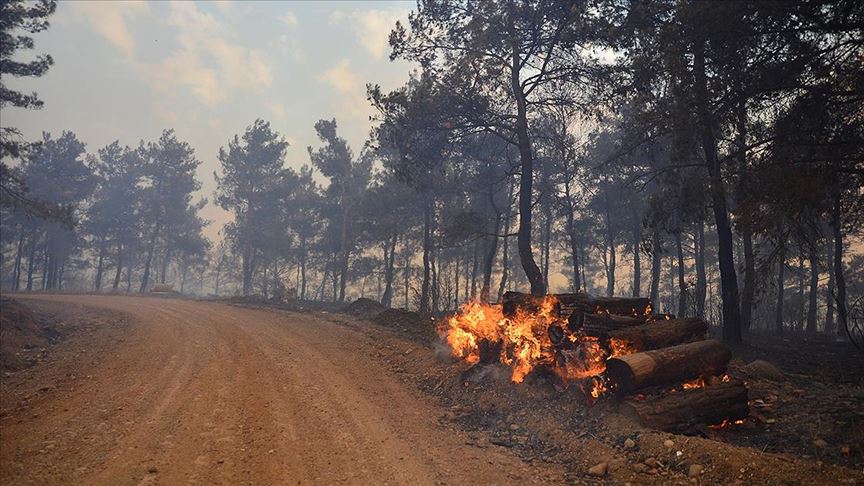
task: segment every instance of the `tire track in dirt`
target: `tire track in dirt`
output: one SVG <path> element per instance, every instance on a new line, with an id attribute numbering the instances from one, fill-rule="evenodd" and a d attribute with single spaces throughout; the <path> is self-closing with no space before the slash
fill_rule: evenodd
<path id="1" fill-rule="evenodd" d="M 70 312 L 82 305 L 128 313 L 131 323 L 125 341 L 91 368 L 68 371 L 89 377 L 83 384 L 57 386 L 67 391 L 34 400 L 25 411 L 4 405 L 0 479 L 3 484 L 40 483 L 131 484 L 149 483 L 172 484 L 185 483 L 334 484 L 533 483 L 562 482 L 563 471 L 549 465 L 528 465 L 505 450 L 466 446 L 467 435 L 439 425 L 440 408 L 399 381 L 375 356 L 370 342 L 358 332 L 311 315 L 269 312 L 203 302 L 141 297 L 42 295 L 31 297 L 72 304 Z M 86 340 L 60 344 L 81 347 L 87 352 Z M 35 369 L 33 381 L 50 371 Z M 54 366 L 74 366 L 64 361 Z"/>

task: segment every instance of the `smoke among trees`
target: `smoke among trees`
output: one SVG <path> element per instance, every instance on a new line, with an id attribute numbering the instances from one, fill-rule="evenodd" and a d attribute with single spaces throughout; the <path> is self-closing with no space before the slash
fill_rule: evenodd
<path id="1" fill-rule="evenodd" d="M 857 2 L 673 1 L 479 2 L 421 0 L 406 25 L 396 24 L 390 37 L 392 56 L 418 65 L 405 85 L 388 93 L 370 80 L 368 98 L 376 112 L 367 143 L 350 148 L 334 118 L 314 124 L 320 143 L 308 149 L 308 164 L 296 170 L 284 164 L 289 142 L 261 118 L 211 154 L 197 153 L 171 129 L 132 148 L 120 140 L 103 147 L 89 147 L 70 130 L 25 142 L 13 127 L 2 128 L 2 287 L 12 291 L 61 290 L 146 293 L 158 282 L 184 293 L 289 298 L 342 301 L 362 296 L 431 313 L 448 310 L 471 298 L 496 302 L 506 289 L 585 291 L 602 295 L 647 295 L 663 313 L 701 316 L 722 327 L 724 340 L 738 343 L 746 331 L 843 334 L 850 308 L 864 296 L 864 255 L 860 254 L 864 205 L 864 4 Z M 0 59 L 3 76 L 41 76 L 51 66 L 51 56 L 38 54 L 31 63 L 18 61 L 55 9 L 53 0 L 39 3 L 3 2 Z M 208 222 L 198 215 L 209 199 L 234 216 L 214 242 L 202 236 Z M 216 193 L 202 197 L 195 173 L 202 157 L 217 157 Z M 0 84 L 0 107 L 39 108 L 38 96 L 14 92 Z"/>

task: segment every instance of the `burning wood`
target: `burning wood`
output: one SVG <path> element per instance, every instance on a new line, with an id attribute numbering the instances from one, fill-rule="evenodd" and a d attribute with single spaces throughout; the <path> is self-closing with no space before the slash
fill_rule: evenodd
<path id="1" fill-rule="evenodd" d="M 459 313 L 446 320 L 439 332 L 451 347 L 453 355 L 474 364 L 494 362 L 497 353 L 497 360 L 512 368 L 512 381 L 519 383 L 535 368 L 542 367 L 550 369 L 565 382 L 597 375 L 604 372 L 607 353 L 596 338 L 565 332 L 566 320 L 560 316 L 558 302 L 555 296 L 536 297 L 513 293 L 517 297 L 500 307 L 474 302 L 466 303 Z"/>
<path id="2" fill-rule="evenodd" d="M 699 318 L 666 320 L 651 322 L 646 324 L 609 331 L 600 334 L 601 340 L 613 346 L 619 342 L 618 346 L 626 345 L 628 349 L 636 351 L 647 351 L 685 343 L 704 340 L 708 330 L 707 322 Z M 617 352 L 618 355 L 631 353 Z"/>
<path id="3" fill-rule="evenodd" d="M 459 313 L 447 319 L 438 331 L 450 346 L 454 356 L 473 364 L 489 365 L 500 362 L 510 367 L 512 382 L 520 383 L 535 369 L 551 370 L 564 384 L 576 383 L 586 396 L 598 398 L 610 390 L 623 394 L 650 387 L 672 387 L 678 392 L 648 403 L 627 403 L 627 410 L 646 425 L 664 430 L 679 430 L 698 423 L 714 424 L 741 419 L 747 415 L 747 388 L 741 383 L 720 383 L 718 376 L 725 372 L 732 353 L 716 340 L 706 340 L 708 324 L 700 318 L 677 319 L 667 315 L 650 315 L 651 301 L 641 298 L 593 298 L 584 294 L 562 294 L 539 297 L 515 292 L 507 292 L 500 306 L 474 302 L 466 303 Z"/>
<path id="4" fill-rule="evenodd" d="M 644 426 L 671 432 L 687 431 L 700 424 L 714 425 L 732 422 L 746 418 L 749 414 L 748 397 L 748 390 L 742 382 L 727 382 L 701 388 L 690 389 L 671 394 L 652 401 L 637 401 L 629 400 L 623 403 L 620 409 L 623 413 L 636 419 Z"/>
<path id="5" fill-rule="evenodd" d="M 729 349 L 716 340 L 705 340 L 644 352 L 610 358 L 606 364 L 606 372 L 610 379 L 617 384 L 619 391 L 626 393 L 646 387 L 679 383 L 702 376 L 720 375 L 725 372 L 731 356 Z"/>

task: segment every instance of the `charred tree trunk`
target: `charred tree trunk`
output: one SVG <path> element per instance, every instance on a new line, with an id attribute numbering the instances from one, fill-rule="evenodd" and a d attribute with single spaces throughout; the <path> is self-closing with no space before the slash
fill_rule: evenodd
<path id="1" fill-rule="evenodd" d="M 520 78 L 522 62 L 518 46 L 514 40 L 512 47 L 510 72 L 512 93 L 515 98 L 517 111 L 515 123 L 517 143 L 520 155 L 519 220 L 518 237 L 518 245 L 520 260 L 530 285 L 532 295 L 546 295 L 546 289 L 542 273 L 534 259 L 532 248 L 533 167 L 533 156 L 528 124 L 527 105 Z"/>
<path id="2" fill-rule="evenodd" d="M 490 236 L 486 253 L 484 256 L 483 269 L 483 281 L 480 294 L 480 302 L 487 303 L 489 302 L 492 273 L 495 257 L 497 253 L 498 240 L 497 236 Z M 500 230 L 501 217 L 500 212 L 495 219 L 493 234 L 497 235 Z"/>
<path id="3" fill-rule="evenodd" d="M 477 298 L 477 277 L 479 266 L 478 256 L 479 250 L 479 244 L 476 240 L 472 246 L 473 247 L 471 269 L 470 277 L 471 281 L 471 293 L 470 295 L 472 299 Z"/>
<path id="4" fill-rule="evenodd" d="M 798 292 L 797 313 L 798 319 L 795 330 L 800 331 L 804 329 L 805 315 L 804 309 L 805 305 L 805 271 L 804 264 L 805 256 L 804 258 L 803 248 L 799 248 L 798 263 L 798 270 L 797 274 L 798 280 Z"/>
<path id="5" fill-rule="evenodd" d="M 834 247 L 834 242 L 829 239 L 828 250 L 828 265 L 827 269 L 829 276 L 826 292 L 826 307 L 825 334 L 830 335 L 835 332 L 835 318 L 834 314 L 835 304 L 834 298 L 835 288 L 835 283 L 833 259 Z"/>
<path id="6" fill-rule="evenodd" d="M 819 266 L 818 262 L 819 258 L 818 246 L 814 242 L 811 247 L 809 256 L 810 264 L 810 277 L 809 300 L 809 304 L 807 316 L 806 333 L 812 335 L 817 332 L 817 315 L 818 295 L 819 273 Z"/>
<path id="7" fill-rule="evenodd" d="M 542 267 L 543 283 L 547 293 L 549 290 L 549 273 L 550 263 L 551 241 L 551 234 L 552 218 L 551 203 L 546 196 L 543 206 L 544 215 L 544 221 L 542 243 Z M 548 180 L 544 181 L 544 185 L 548 185 Z"/>
<path id="8" fill-rule="evenodd" d="M 745 268 L 744 279 L 744 285 L 741 296 L 741 314 L 742 328 L 746 331 L 750 329 L 752 317 L 753 300 L 755 291 L 755 262 L 753 248 L 752 233 L 750 229 L 746 228 L 742 233 L 742 241 L 744 253 Z"/>
<path id="9" fill-rule="evenodd" d="M 833 254 L 834 274 L 837 290 L 836 304 L 838 316 L 838 334 L 844 333 L 851 338 L 847 320 L 848 316 L 848 310 L 846 299 L 846 287 L 845 278 L 843 272 L 843 237 L 841 217 L 841 196 L 839 191 L 835 197 L 835 202 L 832 214 L 832 226 L 834 241 L 834 250 Z"/>
<path id="10" fill-rule="evenodd" d="M 679 292 L 678 297 L 678 307 L 677 311 L 678 315 L 687 315 L 687 287 L 685 279 L 685 275 L 684 260 L 681 235 L 679 230 L 675 235 L 677 266 L 677 283 Z"/>
<path id="11" fill-rule="evenodd" d="M 641 295 L 641 253 L 640 249 L 641 237 L 641 221 L 637 220 L 634 225 L 633 242 L 633 275 L 632 296 L 637 297 Z"/>
<path id="12" fill-rule="evenodd" d="M 650 297 L 651 302 L 655 303 L 659 302 L 659 287 L 661 272 L 661 248 L 658 230 L 655 228 L 652 237 L 652 263 L 651 270 Z"/>
<path id="13" fill-rule="evenodd" d="M 742 338 L 737 280 L 733 254 L 733 238 L 726 203 L 726 193 L 717 152 L 717 143 L 714 132 L 714 122 L 711 114 L 708 97 L 708 87 L 705 62 L 705 44 L 704 33 L 700 31 L 693 45 L 693 66 L 695 85 L 695 102 L 698 114 L 703 149 L 710 178 L 710 192 L 718 238 L 718 258 L 721 280 L 723 326 L 723 340 L 732 343 L 740 343 Z"/>
<path id="14" fill-rule="evenodd" d="M 779 335 L 783 333 L 784 302 L 785 278 L 785 242 L 779 241 L 778 260 L 777 285 L 777 298 L 775 312 L 775 333 Z M 778 240 L 783 238 L 778 234 Z M 777 232 L 782 234 L 782 231 Z"/>
<path id="15" fill-rule="evenodd" d="M 431 310 L 430 305 L 431 295 L 431 268 L 432 236 L 431 232 L 432 222 L 432 205 L 429 197 L 427 194 L 424 209 L 423 244 L 423 253 L 422 257 L 423 263 L 423 278 L 421 288 L 420 304 L 419 309 L 420 313 L 427 313 Z"/>
<path id="16" fill-rule="evenodd" d="M 627 393 L 646 387 L 676 384 L 702 376 L 716 376 L 725 372 L 732 353 L 726 346 L 715 340 L 705 340 L 654 350 L 610 358 L 607 362 L 607 375 L 616 384 L 621 392 Z"/>
<path id="17" fill-rule="evenodd" d="M 705 311 L 705 302 L 707 291 L 707 281 L 704 246 L 705 248 L 704 225 L 704 221 L 699 221 L 696 228 L 695 247 L 696 285 L 695 291 L 696 309 L 696 316 L 700 317 L 704 317 Z"/>
<path id="18" fill-rule="evenodd" d="M 498 289 L 497 302 L 501 302 L 507 285 L 509 269 L 509 235 L 511 224 L 509 205 L 505 217 L 505 225 L 502 254 L 502 274 Z M 510 200 L 512 197 L 512 185 L 511 188 L 511 196 L 508 200 L 508 206 Z"/>
<path id="19" fill-rule="evenodd" d="M 749 417 L 748 390 L 742 382 L 728 382 L 700 388 L 681 391 L 650 401 L 627 400 L 621 407 L 622 413 L 636 419 L 644 426 L 668 432 L 687 432 L 699 425 L 716 425 L 728 421 L 740 420 Z"/>

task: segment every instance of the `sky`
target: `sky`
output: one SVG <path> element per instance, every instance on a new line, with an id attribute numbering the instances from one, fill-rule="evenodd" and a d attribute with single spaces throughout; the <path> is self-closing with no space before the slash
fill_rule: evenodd
<path id="1" fill-rule="evenodd" d="M 3 109 L 2 125 L 20 128 L 27 140 L 36 140 L 44 130 L 58 137 L 63 130 L 74 131 L 91 152 L 116 140 L 133 147 L 141 141 L 156 140 L 163 129 L 174 128 L 180 139 L 189 142 L 202 162 L 197 175 L 203 184 L 200 196 L 212 199 L 218 151 L 235 134 L 241 134 L 257 117 L 268 121 L 290 143 L 285 164 L 296 169 L 310 161 L 306 146 L 319 146 L 313 124 L 320 119 L 336 118 L 340 133 L 358 154 L 369 133 L 372 110 L 366 99 L 366 83 L 379 84 L 388 91 L 404 83 L 413 67 L 404 61 L 389 61 L 388 34 L 397 20 L 405 20 L 415 2 L 386 1 L 254 2 L 249 1 L 179 2 L 87 1 L 60 2 L 48 30 L 35 35 L 35 50 L 22 52 L 18 57 L 24 61 L 39 53 L 50 53 L 56 62 L 43 77 L 4 80 L 10 88 L 38 94 L 45 103 L 43 110 Z M 201 213 L 212 222 L 205 235 L 217 241 L 220 227 L 231 217 L 211 203 Z"/>

